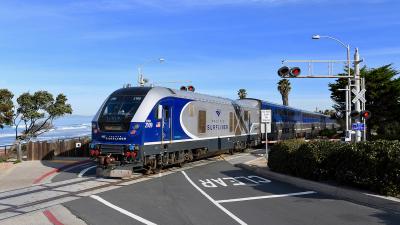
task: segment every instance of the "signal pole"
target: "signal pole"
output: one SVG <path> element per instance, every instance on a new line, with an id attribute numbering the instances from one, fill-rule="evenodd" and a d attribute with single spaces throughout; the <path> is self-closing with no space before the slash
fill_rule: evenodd
<path id="1" fill-rule="evenodd" d="M 355 49 L 354 60 L 354 71 L 355 89 L 358 94 L 361 90 L 360 89 L 360 68 L 359 64 L 360 62 L 360 58 L 358 50 L 358 48 Z M 361 108 L 360 101 L 358 98 L 355 102 L 355 110 L 359 112 L 361 111 Z M 361 140 L 361 132 L 362 131 L 358 130 L 356 132 L 356 142 L 360 142 Z M 361 122 L 359 116 L 355 121 L 356 123 L 360 123 Z"/>

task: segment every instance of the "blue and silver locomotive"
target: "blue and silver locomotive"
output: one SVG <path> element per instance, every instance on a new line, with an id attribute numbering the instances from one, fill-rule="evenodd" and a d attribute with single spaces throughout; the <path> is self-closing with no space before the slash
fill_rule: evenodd
<path id="1" fill-rule="evenodd" d="M 98 159 L 98 174 L 107 176 L 118 177 L 128 176 L 134 170 L 141 170 L 148 172 L 170 165 L 179 164 L 199 158 L 224 152 L 238 150 L 259 145 L 263 137 L 264 129 L 261 129 L 260 115 L 261 109 L 272 109 L 272 134 L 268 136 L 276 140 L 283 139 L 309 136 L 325 128 L 334 126 L 334 122 L 324 115 L 307 112 L 266 102 L 256 99 L 246 99 L 234 100 L 196 93 L 189 91 L 184 91 L 161 87 L 130 87 L 117 90 L 108 97 L 95 116 L 92 122 L 92 141 L 90 154 Z"/>

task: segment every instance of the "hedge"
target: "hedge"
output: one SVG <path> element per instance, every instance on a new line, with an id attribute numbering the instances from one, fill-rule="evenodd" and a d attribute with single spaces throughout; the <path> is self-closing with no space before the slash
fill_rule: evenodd
<path id="1" fill-rule="evenodd" d="M 268 167 L 273 171 L 287 174 L 318 181 L 333 181 L 339 184 L 350 185 L 356 187 L 370 190 L 385 195 L 400 196 L 400 141 L 391 141 L 379 140 L 370 142 L 352 143 L 346 143 L 323 141 L 313 141 L 307 142 L 299 140 L 289 140 L 275 144 L 269 153 Z"/>

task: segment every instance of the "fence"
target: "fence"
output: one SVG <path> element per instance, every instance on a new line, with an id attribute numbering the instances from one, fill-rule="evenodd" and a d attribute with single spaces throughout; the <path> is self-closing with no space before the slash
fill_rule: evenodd
<path id="1" fill-rule="evenodd" d="M 5 146 L 0 146 L 0 159 L 5 159 L 10 158 L 13 152 L 14 146 L 15 145 L 3 145 Z"/>
<path id="2" fill-rule="evenodd" d="M 91 140 L 89 135 L 88 136 L 80 137 L 73 138 L 52 140 L 38 141 L 29 141 L 31 142 L 21 144 L 21 146 L 23 157 L 27 160 L 50 160 L 54 158 L 54 156 L 80 157 L 89 157 L 89 144 Z M 3 152 L 3 158 L 10 158 L 11 154 L 16 155 L 17 145 L 8 145 L 4 146 L 0 146 L 0 158 Z"/>

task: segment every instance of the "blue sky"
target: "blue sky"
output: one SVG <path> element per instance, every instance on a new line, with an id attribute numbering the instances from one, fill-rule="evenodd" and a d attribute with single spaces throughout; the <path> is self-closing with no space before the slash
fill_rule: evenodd
<path id="1" fill-rule="evenodd" d="M 276 73 L 283 59 L 345 59 L 345 49 L 337 43 L 329 39 L 311 40 L 313 34 L 330 35 L 338 38 L 354 47 L 358 47 L 367 67 L 375 67 L 390 63 L 399 69 L 400 51 L 399 35 L 400 31 L 400 2 L 385 0 L 253 0 L 80 0 L 69 1 L 63 0 L 33 1 L 1 0 L 0 7 L 0 87 L 9 89 L 17 95 L 25 91 L 48 90 L 54 94 L 65 93 L 73 107 L 74 114 L 93 115 L 107 95 L 125 83 L 136 83 L 137 65 L 159 57 L 165 57 L 165 64 L 149 63 L 143 66 L 144 74 L 153 82 L 191 80 L 198 92 L 232 98 L 236 98 L 238 88 L 246 88 L 249 96 L 281 103 L 281 97 L 275 86 L 279 79 Z M 291 79 L 292 89 L 289 98 L 289 105 L 310 110 L 330 108 L 332 104 L 327 87 L 328 79 Z M 327 65 L 316 67 L 316 72 L 325 73 Z M 180 84 L 159 83 L 165 86 L 179 88 Z M 335 65 L 335 71 L 341 71 L 343 64 Z M 305 74 L 308 65 L 300 64 Z"/>

